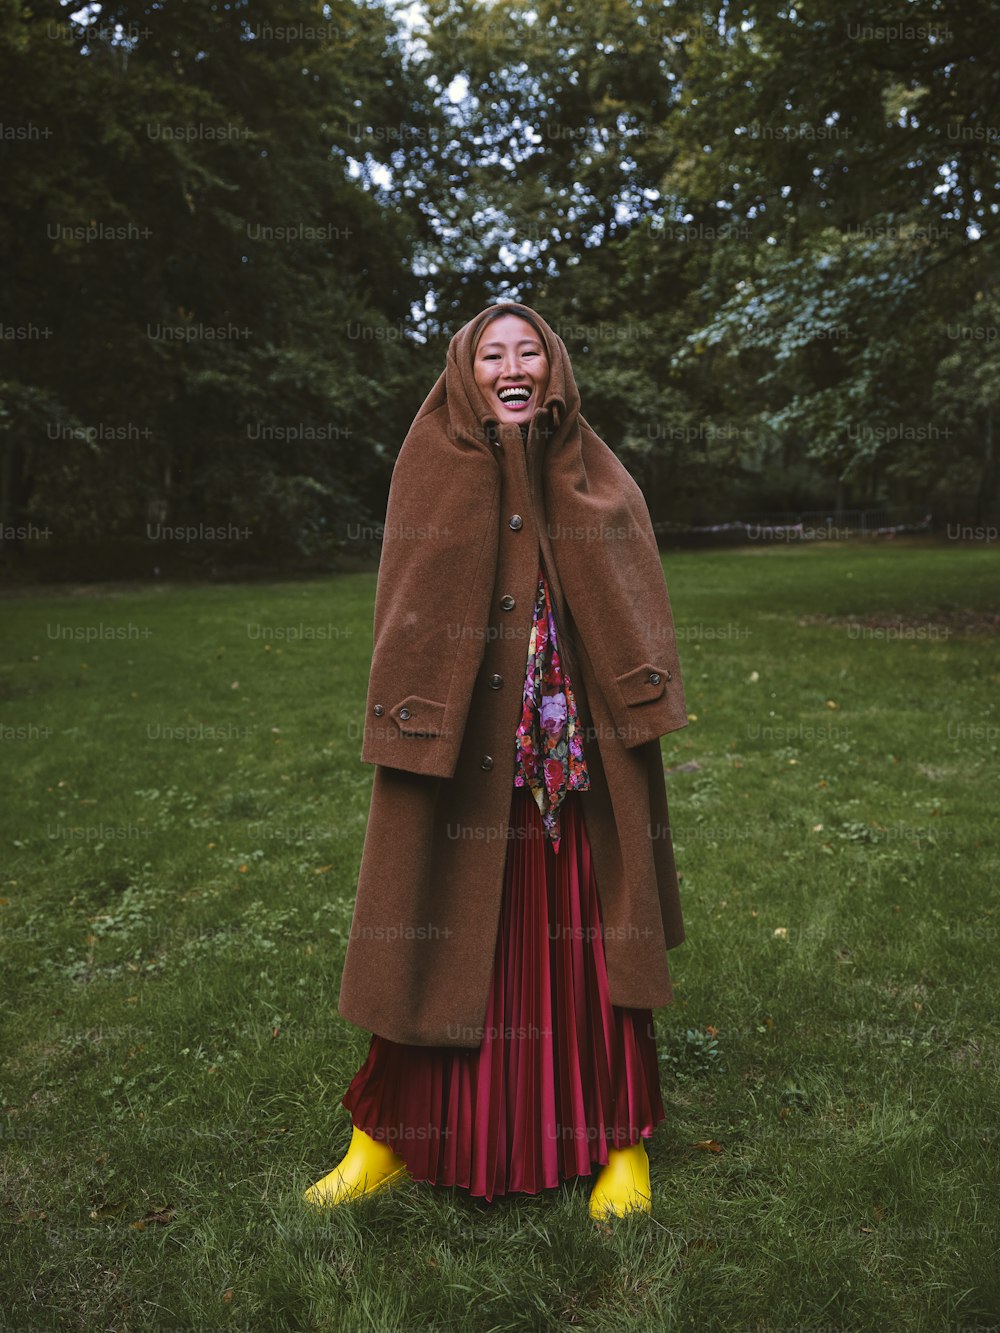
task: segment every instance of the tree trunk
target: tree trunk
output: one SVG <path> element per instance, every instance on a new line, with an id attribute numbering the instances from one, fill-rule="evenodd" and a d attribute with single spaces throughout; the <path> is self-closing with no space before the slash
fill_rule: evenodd
<path id="1" fill-rule="evenodd" d="M 994 425 L 992 404 L 987 404 L 984 428 L 984 445 L 980 479 L 976 502 L 975 522 L 980 524 L 995 517 L 997 510 L 997 475 Z"/>
<path id="2" fill-rule="evenodd" d="M 3 442 L 0 460 L 0 548 L 7 550 L 21 550 L 22 544 L 15 532 L 22 517 L 24 498 L 23 456 L 19 442 L 9 437 Z"/>

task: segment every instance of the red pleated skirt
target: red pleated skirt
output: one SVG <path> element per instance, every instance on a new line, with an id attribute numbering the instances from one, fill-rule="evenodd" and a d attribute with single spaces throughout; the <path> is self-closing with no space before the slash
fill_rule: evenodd
<path id="1" fill-rule="evenodd" d="M 635 1144 L 664 1119 L 652 1011 L 613 1006 L 610 999 L 596 881 L 580 802 L 587 793 L 568 792 L 561 807 L 561 844 L 557 855 L 545 836 L 538 808 L 528 788 L 514 788 L 500 922 L 482 1042 L 477 1049 L 404 1045 L 373 1035 L 368 1055 L 341 1100 L 359 1129 L 394 1148 L 415 1180 L 463 1188 L 488 1201 L 511 1192 L 536 1193 L 608 1162 L 608 1148 Z"/>

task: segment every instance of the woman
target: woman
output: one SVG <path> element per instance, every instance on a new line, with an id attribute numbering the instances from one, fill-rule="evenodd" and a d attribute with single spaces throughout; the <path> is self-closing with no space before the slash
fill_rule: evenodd
<path id="1" fill-rule="evenodd" d="M 673 998 L 665 951 L 684 940 L 658 737 L 686 724 L 670 606 L 648 510 L 636 482 L 585 421 L 565 344 L 538 314 L 518 302 L 483 310 L 451 339 L 445 368 L 417 414 L 392 473 L 379 575 L 362 759 L 375 765 L 371 807 L 339 1000 L 341 1015 L 373 1033 L 369 1053 L 342 1100 L 355 1125 L 348 1153 L 305 1197 L 323 1207 L 384 1188 L 402 1177 L 462 1187 L 478 1197 L 537 1191 L 602 1166 L 589 1201 L 593 1218 L 651 1209 L 648 1159 L 642 1142 L 663 1117 L 651 1010 Z"/>

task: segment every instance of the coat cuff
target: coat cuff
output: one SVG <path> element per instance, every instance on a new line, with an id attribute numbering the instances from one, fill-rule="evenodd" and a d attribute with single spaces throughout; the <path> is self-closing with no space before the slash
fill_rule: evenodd
<path id="1" fill-rule="evenodd" d="M 445 724 L 446 710 L 444 704 L 414 694 L 392 702 L 370 701 L 367 708 L 361 758 L 363 762 L 400 769 L 422 775 L 448 778 L 453 776 L 457 764 L 458 746 L 451 731 Z"/>
<path id="2" fill-rule="evenodd" d="M 616 727 L 626 748 L 632 748 L 687 725 L 686 707 L 679 679 L 675 682 L 675 672 L 664 664 L 646 662 L 615 678 L 615 700 L 613 706 Z"/>

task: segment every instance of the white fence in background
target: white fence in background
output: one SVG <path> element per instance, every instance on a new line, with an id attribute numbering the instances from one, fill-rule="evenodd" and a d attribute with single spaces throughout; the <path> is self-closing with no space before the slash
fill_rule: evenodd
<path id="1" fill-rule="evenodd" d="M 883 507 L 868 509 L 835 509 L 773 513 L 718 524 L 700 525 L 680 524 L 667 521 L 654 523 L 654 530 L 658 536 L 674 536 L 724 534 L 740 536 L 749 541 L 797 541 L 836 540 L 862 536 L 890 536 L 899 533 L 932 531 L 933 517 L 926 510 Z"/>

